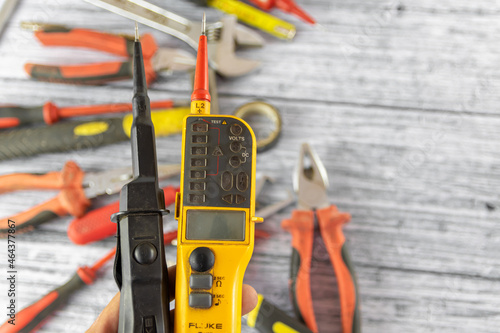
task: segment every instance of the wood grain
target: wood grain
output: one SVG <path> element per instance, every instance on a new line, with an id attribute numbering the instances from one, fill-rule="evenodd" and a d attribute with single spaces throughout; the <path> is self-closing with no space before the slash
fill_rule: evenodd
<path id="1" fill-rule="evenodd" d="M 254 99 L 263 99 L 281 109 L 284 125 L 281 140 L 275 149 L 258 156 L 258 174 L 272 176 L 276 182 L 266 188 L 259 200 L 265 204 L 285 198 L 292 187 L 292 175 L 300 143 L 307 140 L 322 158 L 330 177 L 329 194 L 332 202 L 352 215 L 352 221 L 344 228 L 361 289 L 363 332 L 497 332 L 500 325 L 500 260 L 498 254 L 500 247 L 500 158 L 499 73 L 500 1 L 380 1 L 368 0 L 320 1 L 298 1 L 324 28 L 310 27 L 280 12 L 272 13 L 297 24 L 297 38 L 287 43 L 262 35 L 266 41 L 265 48 L 240 51 L 240 56 L 260 60 L 263 64 L 255 72 L 237 79 L 218 79 L 221 113 L 230 114 L 239 106 Z M 41 47 L 30 32 L 19 30 L 20 21 L 41 21 L 125 33 L 133 32 L 133 22 L 84 3 L 67 0 L 25 0 L 20 3 L 0 40 L 0 103 L 35 105 L 51 100 L 61 106 L 98 103 L 128 102 L 132 97 L 131 82 L 121 82 L 99 87 L 80 87 L 37 82 L 28 79 L 21 68 L 25 62 L 72 64 L 116 59 L 108 55 L 85 50 Z M 77 266 L 91 264 L 115 244 L 113 239 L 82 247 L 72 244 L 65 235 L 70 218 L 62 218 L 18 238 L 19 283 L 18 306 L 24 307 L 68 279 Z M 292 314 L 287 287 L 291 238 L 279 228 L 281 220 L 288 217 L 293 207 L 289 207 L 258 226 L 272 235 L 270 239 L 258 241 L 244 280 L 273 302 Z M 101 170 L 130 164 L 130 145 L 126 142 L 96 149 L 0 162 L 0 174 L 15 172 L 43 172 L 60 169 L 67 159 L 74 159 L 84 170 Z M 79 292 L 39 332 L 81 332 L 87 329 L 117 290 L 109 264 L 95 284 Z M 148 90 L 152 100 L 171 98 L 184 99 L 190 96 L 189 76 L 183 72 L 163 76 Z M 56 192 L 27 191 L 0 196 L 0 216 L 6 216 L 18 212 L 41 200 L 50 198 Z M 159 163 L 180 163 L 180 136 L 157 139 Z M 205 9 L 186 1 L 155 2 L 196 21 Z M 140 31 L 153 33 L 160 46 L 179 47 L 195 53 L 180 41 L 141 25 Z M 6 272 L 5 241 L 0 240 L 0 272 Z M 0 300 L 5 300 L 6 280 L 0 274 Z M 222 14 L 207 8 L 208 21 L 213 21 Z M 169 246 L 166 257 L 175 260 L 175 248 Z M 103 204 L 116 197 L 94 200 L 95 207 Z M 171 216 L 167 218 L 168 228 L 176 228 L 176 223 Z M 175 184 L 179 179 L 170 179 L 165 184 Z M 255 332 L 244 326 L 241 332 Z"/>

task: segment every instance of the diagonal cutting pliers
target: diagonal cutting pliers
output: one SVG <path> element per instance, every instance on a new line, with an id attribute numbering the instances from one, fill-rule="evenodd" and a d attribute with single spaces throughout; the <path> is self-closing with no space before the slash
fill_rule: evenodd
<path id="1" fill-rule="evenodd" d="M 308 144 L 303 144 L 301 148 L 298 166 L 294 178 L 294 188 L 298 195 L 298 208 L 292 212 L 291 218 L 282 221 L 282 228 L 291 233 L 293 250 L 291 259 L 290 282 L 290 289 L 296 316 L 304 321 L 313 332 L 332 332 L 336 331 L 333 325 L 337 324 L 340 316 L 341 333 L 360 333 L 360 316 L 358 306 L 359 302 L 355 275 L 346 249 L 342 226 L 350 220 L 350 214 L 339 212 L 336 206 L 330 204 L 327 195 L 328 181 L 325 168 L 315 153 Z"/>
<path id="2" fill-rule="evenodd" d="M 91 172 L 85 173 L 74 161 L 67 161 L 62 170 L 41 174 L 15 173 L 0 176 L 0 194 L 19 190 L 36 189 L 56 189 L 60 190 L 57 196 L 26 211 L 11 217 L 0 219 L 0 238 L 5 236 L 8 229 L 8 220 L 16 221 L 16 232 L 26 232 L 39 225 L 61 216 L 69 214 L 78 217 L 83 216 L 90 204 L 90 199 L 106 194 L 110 195 L 119 192 L 123 186 L 133 179 L 132 168 L 128 167 L 97 172 Z M 180 173 L 180 165 L 158 165 L 158 175 L 160 179 L 175 175 Z"/>
<path id="3" fill-rule="evenodd" d="M 100 51 L 127 58 L 127 60 L 77 65 L 45 65 L 29 63 L 25 64 L 25 71 L 33 78 L 37 80 L 73 84 L 102 84 L 112 81 L 128 79 L 132 79 L 132 70 L 133 38 L 125 35 L 117 35 L 88 29 L 70 28 L 60 25 L 55 25 L 27 22 L 23 22 L 21 27 L 33 30 L 36 38 L 45 46 L 60 46 L 84 48 Z M 167 48 L 159 48 L 151 34 L 144 34 L 141 38 L 144 50 L 144 59 L 146 78 L 148 84 L 155 80 L 157 72 L 165 70 L 184 71 L 194 68 L 196 58 L 188 52 L 181 49 Z"/>

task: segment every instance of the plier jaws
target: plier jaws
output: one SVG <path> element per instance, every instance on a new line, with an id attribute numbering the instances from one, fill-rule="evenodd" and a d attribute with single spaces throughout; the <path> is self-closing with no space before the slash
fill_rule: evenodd
<path id="1" fill-rule="evenodd" d="M 298 163 L 294 173 L 293 185 L 294 189 L 298 196 L 298 209 L 303 210 L 308 210 L 328 207 L 330 204 L 327 195 L 327 190 L 329 183 L 326 170 L 323 164 L 315 152 L 308 143 L 303 143 L 300 150 Z"/>

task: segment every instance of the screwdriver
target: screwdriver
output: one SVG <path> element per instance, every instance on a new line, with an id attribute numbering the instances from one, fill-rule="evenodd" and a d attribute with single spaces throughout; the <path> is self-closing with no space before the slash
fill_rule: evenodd
<path id="1" fill-rule="evenodd" d="M 40 327 L 45 319 L 67 301 L 71 295 L 86 285 L 90 285 L 96 280 L 96 272 L 108 261 L 113 258 L 116 252 L 116 247 L 90 267 L 86 266 L 79 267 L 74 275 L 64 284 L 48 293 L 40 299 L 22 310 L 16 314 L 16 324 L 14 325 L 7 322 L 0 326 L 0 333 L 30 332 Z M 164 234 L 164 244 L 170 244 L 173 240 L 177 238 L 177 231 L 173 231 Z"/>
<path id="2" fill-rule="evenodd" d="M 50 101 L 41 106 L 26 107 L 11 105 L 0 106 L 0 129 L 10 128 L 25 125 L 44 123 L 48 125 L 52 125 L 62 119 L 74 117 L 95 115 L 107 113 L 118 113 L 132 110 L 132 103 L 119 103 L 99 105 L 59 107 Z M 169 109 L 175 106 L 185 105 L 187 103 L 175 103 L 171 100 L 151 102 L 151 109 Z"/>
<path id="3" fill-rule="evenodd" d="M 292 14 L 298 17 L 304 21 L 314 25 L 317 22 L 311 16 L 304 11 L 292 0 L 248 0 L 253 4 L 265 10 L 269 10 L 276 7 L 284 12 Z"/>
<path id="4" fill-rule="evenodd" d="M 296 29 L 294 25 L 278 18 L 270 14 L 260 10 L 252 6 L 237 0 L 195 0 L 197 3 L 215 8 L 228 14 L 237 16 L 238 20 L 246 24 L 263 31 L 271 35 L 285 40 L 289 40 L 293 39 L 296 33 Z"/>

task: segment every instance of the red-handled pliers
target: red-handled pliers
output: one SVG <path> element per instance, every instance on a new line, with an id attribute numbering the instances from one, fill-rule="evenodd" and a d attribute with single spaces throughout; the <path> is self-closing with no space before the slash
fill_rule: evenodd
<path id="1" fill-rule="evenodd" d="M 31 189 L 56 189 L 60 190 L 57 196 L 26 211 L 7 218 L 0 218 L 0 238 L 6 237 L 9 226 L 9 220 L 15 221 L 17 233 L 26 232 L 38 226 L 55 218 L 69 214 L 78 217 L 83 216 L 91 203 L 90 199 L 106 194 L 110 195 L 116 193 L 134 177 L 130 167 L 125 167 L 97 172 L 84 172 L 74 161 L 67 161 L 61 171 L 55 171 L 44 174 L 15 173 L 0 176 L 0 193 Z M 180 165 L 158 165 L 158 178 L 162 179 L 176 175 L 180 173 Z"/>
<path id="2" fill-rule="evenodd" d="M 103 84 L 107 82 L 132 78 L 132 60 L 134 39 L 124 35 L 118 35 L 86 29 L 70 28 L 59 25 L 42 24 L 26 22 L 21 27 L 34 30 L 35 37 L 45 46 L 55 46 L 78 47 L 101 51 L 128 58 L 124 61 L 105 62 L 79 65 L 66 65 L 62 66 L 50 65 L 44 65 L 29 63 L 25 64 L 25 71 L 33 78 L 37 80 L 73 84 Z M 195 66 L 195 57 L 188 52 L 180 49 L 166 48 L 159 48 L 151 34 L 144 34 L 141 38 L 142 44 L 146 79 L 148 84 L 155 80 L 158 71 L 167 70 L 189 70 Z"/>
<path id="3" fill-rule="evenodd" d="M 326 171 L 320 160 L 308 144 L 302 144 L 299 161 L 294 180 L 294 188 L 298 195 L 298 208 L 292 212 L 292 218 L 282 221 L 282 228 L 292 233 L 292 244 L 293 250 L 291 264 L 290 290 L 296 315 L 305 322 L 313 332 L 334 332 L 335 317 L 340 317 L 342 333 L 360 333 L 360 316 L 358 306 L 359 301 L 355 276 L 345 245 L 345 238 L 342 231 L 342 225 L 350 220 L 350 214 L 339 212 L 336 206 L 330 204 L 327 197 L 328 181 Z M 338 294 L 339 301 L 331 297 Z M 340 314 L 337 313 L 340 305 Z"/>

